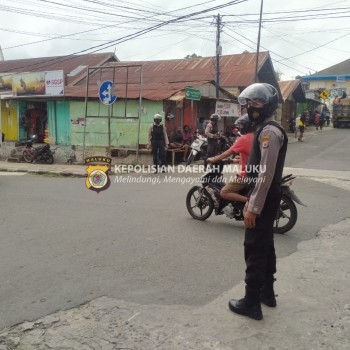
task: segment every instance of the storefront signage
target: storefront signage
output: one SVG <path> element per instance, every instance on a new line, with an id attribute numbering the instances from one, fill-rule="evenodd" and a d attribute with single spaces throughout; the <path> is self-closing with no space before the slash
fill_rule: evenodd
<path id="1" fill-rule="evenodd" d="M 241 105 L 232 103 L 226 102 L 216 101 L 216 105 L 215 114 L 217 114 L 221 116 L 222 117 L 238 117 L 241 115 L 240 110 L 240 106 Z"/>
<path id="2" fill-rule="evenodd" d="M 186 99 L 191 100 L 198 100 L 198 102 L 201 98 L 201 94 L 200 91 L 192 88 L 186 88 L 185 91 L 185 95 Z"/>
<path id="3" fill-rule="evenodd" d="M 338 75 L 340 76 L 336 76 L 336 82 L 339 83 L 345 83 L 346 81 L 346 76 L 344 75 Z"/>
<path id="4" fill-rule="evenodd" d="M 11 84 L 12 92 L 14 96 L 30 96 L 34 95 L 43 96 L 60 96 L 64 94 L 64 74 L 62 70 L 57 71 L 35 72 L 21 73 L 13 74 Z M 1 85 L 0 87 L 0 93 L 1 91 Z"/>
<path id="5" fill-rule="evenodd" d="M 6 74 L 0 74 L 0 93 L 12 93 L 12 73 L 8 73 Z"/>
<path id="6" fill-rule="evenodd" d="M 45 72 L 34 72 L 30 73 L 21 73 L 13 75 L 12 86 L 14 96 L 38 95 L 45 95 Z"/>
<path id="7" fill-rule="evenodd" d="M 45 72 L 45 95 L 54 96 L 59 96 L 64 94 L 64 75 L 62 70 L 57 70 L 59 71 L 49 71 Z"/>

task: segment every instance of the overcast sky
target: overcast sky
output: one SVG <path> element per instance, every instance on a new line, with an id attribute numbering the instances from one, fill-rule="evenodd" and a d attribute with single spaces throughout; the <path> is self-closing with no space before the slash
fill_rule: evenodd
<path id="1" fill-rule="evenodd" d="M 114 52 L 121 61 L 130 60 L 151 60 L 183 58 L 194 53 L 203 57 L 215 56 L 216 26 L 216 14 L 222 16 L 221 44 L 223 55 L 243 53 L 243 51 L 256 52 L 261 0 L 213 0 L 128 0 L 124 1 L 106 0 L 0 0 L 0 45 L 6 60 L 96 52 Z M 281 80 L 293 79 L 298 75 L 306 75 L 314 73 L 350 58 L 350 0 L 295 0 L 286 2 L 279 0 L 264 0 L 260 51 L 270 51 L 275 71 L 282 73 Z"/>

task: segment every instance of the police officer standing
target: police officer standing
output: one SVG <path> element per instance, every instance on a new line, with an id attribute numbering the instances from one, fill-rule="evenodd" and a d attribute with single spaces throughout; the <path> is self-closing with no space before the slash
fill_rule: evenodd
<path id="1" fill-rule="evenodd" d="M 218 140 L 220 136 L 218 132 L 218 121 L 220 120 L 220 116 L 217 114 L 212 114 L 209 118 L 209 122 L 206 127 L 205 130 L 205 137 L 206 135 L 208 141 L 208 145 L 206 159 L 214 156 L 217 155 L 218 149 Z"/>
<path id="2" fill-rule="evenodd" d="M 154 118 L 154 124 L 150 126 L 148 134 L 149 144 L 149 148 L 151 145 L 153 158 L 153 162 L 156 167 L 156 172 L 159 172 L 161 166 L 166 165 L 166 148 L 168 147 L 169 143 L 165 125 L 161 123 L 163 117 L 159 114 L 155 114 L 153 120 Z"/>
<path id="3" fill-rule="evenodd" d="M 261 320 L 263 316 L 261 308 L 261 302 L 270 307 L 276 307 L 276 300 L 273 286 L 276 269 L 276 259 L 273 232 L 273 224 L 280 204 L 281 194 L 280 185 L 287 148 L 288 139 L 286 133 L 272 117 L 278 105 L 278 92 L 272 85 L 261 83 L 255 83 L 244 89 L 238 98 L 240 104 L 248 107 L 248 116 L 257 129 L 254 137 L 253 144 L 246 171 L 253 170 L 248 174 L 251 178 L 254 187 L 244 209 L 244 222 L 246 227 L 244 245 L 244 251 L 246 266 L 245 282 L 246 286 L 245 296 L 241 299 L 231 299 L 228 306 L 232 312 L 249 317 L 256 320 Z"/>

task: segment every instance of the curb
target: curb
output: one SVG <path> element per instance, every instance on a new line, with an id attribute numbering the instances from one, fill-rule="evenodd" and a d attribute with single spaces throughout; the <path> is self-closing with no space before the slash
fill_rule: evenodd
<path id="1" fill-rule="evenodd" d="M 88 175 L 75 173 L 74 172 L 56 171 L 48 171 L 36 170 L 32 170 L 16 169 L 0 168 L 0 172 L 18 172 L 34 174 L 41 175 L 54 175 L 66 177 L 73 177 L 82 178 L 87 176 Z"/>

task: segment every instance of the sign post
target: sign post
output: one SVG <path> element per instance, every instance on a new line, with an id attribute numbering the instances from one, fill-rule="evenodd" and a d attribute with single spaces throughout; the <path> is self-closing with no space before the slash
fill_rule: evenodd
<path id="1" fill-rule="evenodd" d="M 99 98 L 102 103 L 108 106 L 108 152 L 110 152 L 111 144 L 111 110 L 112 106 L 111 105 L 117 100 L 117 96 L 114 95 L 113 82 L 111 81 L 105 81 L 103 82 L 102 82 L 99 88 Z"/>
<path id="2" fill-rule="evenodd" d="M 195 100 L 199 101 L 201 99 L 201 95 L 200 91 L 192 88 L 185 88 L 185 98 L 191 100 Z"/>
<path id="3" fill-rule="evenodd" d="M 191 100 L 191 127 L 195 126 L 194 125 L 193 105 L 193 101 L 196 100 L 196 101 L 200 101 L 201 97 L 201 93 L 199 90 L 191 88 L 185 88 L 185 98 L 189 100 Z"/>

